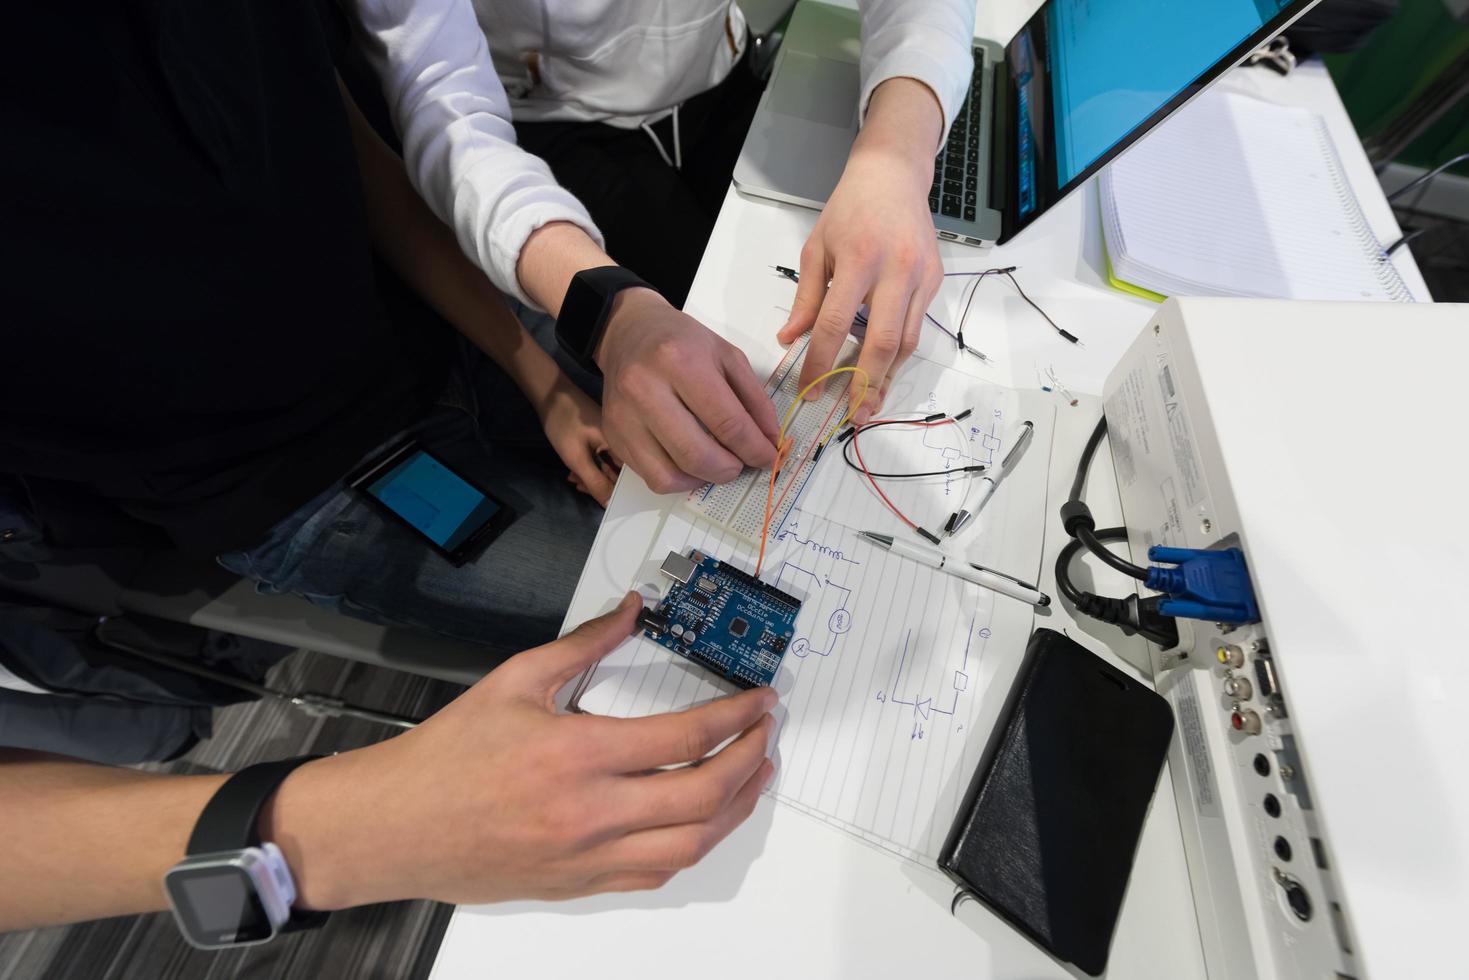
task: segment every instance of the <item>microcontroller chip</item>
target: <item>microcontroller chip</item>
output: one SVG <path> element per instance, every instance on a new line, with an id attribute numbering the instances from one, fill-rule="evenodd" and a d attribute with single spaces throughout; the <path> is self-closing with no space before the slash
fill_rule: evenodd
<path id="1" fill-rule="evenodd" d="M 672 581 L 666 595 L 644 620 L 645 637 L 743 688 L 770 685 L 792 637 L 801 600 L 724 562 L 695 550 L 685 556 L 670 552 L 660 568 Z"/>

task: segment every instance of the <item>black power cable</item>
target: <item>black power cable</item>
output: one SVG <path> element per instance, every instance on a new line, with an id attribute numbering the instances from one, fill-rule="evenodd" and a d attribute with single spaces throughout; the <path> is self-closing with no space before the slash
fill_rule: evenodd
<path id="1" fill-rule="evenodd" d="M 1469 160 L 1469 151 L 1458 155 L 1444 162 L 1425 173 L 1420 175 L 1402 187 L 1387 195 L 1386 200 L 1391 203 L 1395 201 L 1421 185 L 1426 185 L 1430 183 L 1438 176 L 1455 165 Z M 1418 199 L 1414 199 L 1416 204 Z"/>
<path id="2" fill-rule="evenodd" d="M 1081 539 L 1073 538 L 1058 555 L 1055 573 L 1058 586 L 1063 596 L 1081 613 L 1099 621 L 1116 625 L 1127 635 L 1138 634 L 1166 649 L 1178 645 L 1179 638 L 1175 618 L 1160 614 L 1157 607 L 1163 597 L 1157 595 L 1141 600 L 1135 593 L 1122 598 L 1100 595 L 1077 588 L 1070 578 L 1070 565 L 1077 554 L 1086 546 Z M 1111 527 L 1094 532 L 1098 540 L 1126 539 L 1128 533 L 1124 527 Z"/>
<path id="3" fill-rule="evenodd" d="M 1148 575 L 1148 571 L 1116 554 L 1104 545 L 1100 533 L 1095 531 L 1090 527 L 1078 527 L 1075 537 L 1092 553 L 1115 570 L 1141 581 L 1145 581 Z"/>
<path id="4" fill-rule="evenodd" d="M 1450 168 L 1469 159 L 1469 153 L 1461 153 L 1419 176 L 1387 196 L 1387 202 L 1393 203 L 1414 189 L 1421 186 L 1421 190 L 1406 207 L 1407 212 L 1417 213 L 1418 208 L 1435 178 Z M 1399 248 L 1411 242 L 1429 230 L 1428 228 L 1419 228 L 1402 234 L 1397 240 L 1384 248 L 1385 254 L 1391 255 Z"/>
<path id="5" fill-rule="evenodd" d="M 1427 232 L 1429 228 L 1417 228 L 1400 236 L 1399 238 L 1384 249 L 1385 254 L 1391 255 L 1399 248 L 1410 243 Z"/>
<path id="6" fill-rule="evenodd" d="M 1067 501 L 1068 504 L 1079 502 L 1084 489 L 1084 485 L 1095 453 L 1107 431 L 1105 415 L 1099 421 L 1091 434 L 1080 458 Z"/>
<path id="7" fill-rule="evenodd" d="M 1092 460 L 1107 429 L 1104 416 L 1098 423 L 1084 448 L 1068 498 L 1061 508 L 1063 527 L 1073 539 L 1058 553 L 1055 574 L 1060 593 L 1080 612 L 1099 621 L 1117 625 L 1127 634 L 1137 633 L 1165 648 L 1177 646 L 1178 634 L 1175 620 L 1158 612 L 1159 595 L 1140 600 L 1135 593 L 1122 598 L 1097 595 L 1078 588 L 1071 579 L 1070 567 L 1077 554 L 1084 548 L 1117 570 L 1140 580 L 1146 579 L 1148 571 L 1111 552 L 1102 542 L 1127 538 L 1125 527 L 1097 528 L 1087 505 L 1080 500 Z"/>
<path id="8" fill-rule="evenodd" d="M 1068 499 L 1061 509 L 1063 527 L 1070 536 L 1077 539 L 1090 551 L 1115 570 L 1139 580 L 1147 579 L 1148 570 L 1130 562 L 1106 548 L 1099 533 L 1095 531 L 1095 522 L 1086 504 L 1080 500 L 1092 460 L 1101 441 L 1107 430 L 1105 415 L 1098 422 L 1083 451 Z"/>
<path id="9" fill-rule="evenodd" d="M 1082 590 L 1075 585 L 1070 576 L 1070 568 L 1072 560 L 1087 546 L 1078 538 L 1072 538 L 1063 548 L 1057 558 L 1056 575 L 1059 589 L 1064 596 L 1080 609 L 1090 615 L 1094 615 L 1085 608 L 1092 600 L 1113 601 Z M 1100 540 L 1125 540 L 1127 535 L 1126 527 L 1113 527 L 1094 532 Z"/>

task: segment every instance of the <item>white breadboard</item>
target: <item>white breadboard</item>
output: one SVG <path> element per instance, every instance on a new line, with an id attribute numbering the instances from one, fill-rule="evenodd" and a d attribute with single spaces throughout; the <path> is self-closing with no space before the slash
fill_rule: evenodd
<path id="1" fill-rule="evenodd" d="M 769 524 L 769 538 L 774 539 L 814 469 L 816 444 L 846 413 L 847 394 L 853 374 L 848 371 L 830 378 L 820 398 L 800 404 L 785 433 L 793 446 L 776 480 L 773 496 L 776 501 Z M 722 485 L 708 484 L 692 492 L 687 499 L 688 508 L 706 520 L 758 546 L 765 515 L 769 485 L 769 471 L 746 467 L 734 481 Z M 799 376 L 809 342 L 809 334 L 788 350 L 765 386 L 782 421 L 800 392 Z M 849 339 L 844 345 L 833 367 L 855 366 L 859 346 Z"/>

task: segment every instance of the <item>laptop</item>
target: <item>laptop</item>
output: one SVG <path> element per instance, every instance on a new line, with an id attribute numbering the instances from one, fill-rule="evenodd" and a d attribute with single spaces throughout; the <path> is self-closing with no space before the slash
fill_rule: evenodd
<path id="1" fill-rule="evenodd" d="M 1314 5 L 1313 0 L 1048 0 L 1007 44 L 975 39 L 971 85 L 935 166 L 929 203 L 938 237 L 979 247 L 1008 241 L 1187 101 Z M 860 21 L 856 10 L 803 0 L 795 8 L 768 85 L 761 100 L 732 176 L 738 189 L 746 194 L 821 209 L 839 180 L 858 128 Z"/>

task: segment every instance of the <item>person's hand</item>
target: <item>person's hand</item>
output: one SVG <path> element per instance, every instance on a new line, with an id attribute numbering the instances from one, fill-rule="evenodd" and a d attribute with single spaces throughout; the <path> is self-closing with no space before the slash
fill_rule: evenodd
<path id="1" fill-rule="evenodd" d="M 605 431 L 613 452 L 641 475 L 655 492 L 666 493 L 692 489 L 706 482 L 724 483 L 735 478 L 745 465 L 767 469 L 774 461 L 779 428 L 773 405 L 742 352 L 649 289 L 636 288 L 620 291 L 595 357 L 604 374 L 603 413 Z"/>
<path id="2" fill-rule="evenodd" d="M 594 498 L 601 506 L 606 507 L 622 464 L 611 454 L 603 429 L 601 408 L 567 377 L 560 372 L 548 394 L 535 405 L 547 438 L 569 471 L 568 480 L 580 491 Z"/>
<path id="3" fill-rule="evenodd" d="M 788 345 L 808 330 L 814 331 L 799 380 L 802 387 L 832 368 L 861 304 L 869 303 L 868 325 L 857 365 L 871 382 L 863 402 L 861 381 L 854 380 L 850 388 L 855 423 L 864 424 L 883 403 L 894 375 L 917 346 L 924 315 L 942 283 L 943 272 L 927 197 L 932 180 L 934 151 L 942 128 L 942 108 L 928 87 L 910 78 L 891 78 L 873 92 L 865 125 L 852 149 L 842 177 L 800 254 L 799 282 L 790 317 L 777 338 Z M 818 398 L 825 384 L 814 387 L 809 397 Z"/>
<path id="4" fill-rule="evenodd" d="M 774 769 L 766 757 L 777 695 L 770 687 L 750 690 L 676 713 L 630 719 L 556 712 L 557 691 L 631 634 L 642 599 L 632 592 L 613 610 L 553 642 L 513 657 L 417 728 L 380 744 L 309 764 L 281 786 L 262 831 L 286 848 L 291 867 L 301 873 L 305 907 L 324 908 L 414 897 L 473 904 L 518 899 L 561 899 L 601 892 L 655 888 L 700 859 L 751 814 Z M 281 830 L 314 817 L 332 830 L 327 840 L 313 844 L 309 828 L 301 841 Z M 320 816 L 323 796 L 337 819 Z"/>

